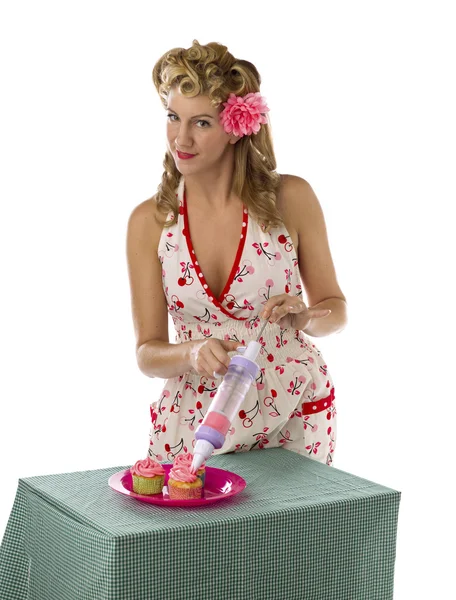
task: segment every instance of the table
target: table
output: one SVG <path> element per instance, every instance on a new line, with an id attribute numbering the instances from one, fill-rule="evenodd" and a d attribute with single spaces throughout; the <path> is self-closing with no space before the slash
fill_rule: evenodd
<path id="1" fill-rule="evenodd" d="M 393 598 L 397 524 L 401 492 L 380 485 L 282 448 L 275 448 L 211 456 L 206 465 L 236 472 L 246 480 L 247 486 L 240 494 L 206 507 L 172 508 L 143 503 L 118 493 L 108 486 L 109 476 L 132 465 L 96 470 L 21 478 L 0 549 L 0 599 L 5 600 L 191 600 L 387 600 Z"/>

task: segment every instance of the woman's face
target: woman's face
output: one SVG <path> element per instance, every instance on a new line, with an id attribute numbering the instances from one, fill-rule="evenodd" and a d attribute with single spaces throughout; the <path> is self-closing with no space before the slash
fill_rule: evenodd
<path id="1" fill-rule="evenodd" d="M 222 104 L 218 109 L 211 106 L 208 96 L 200 95 L 191 98 L 183 96 L 179 91 L 177 86 L 173 86 L 168 92 L 167 129 L 167 141 L 169 151 L 174 158 L 176 166 L 181 173 L 190 174 L 207 169 L 223 160 L 225 155 L 231 150 L 231 145 L 235 143 L 239 138 L 225 132 L 219 121 L 219 114 L 223 108 Z M 180 157 L 179 152 L 195 155 L 191 158 L 187 159 Z"/>

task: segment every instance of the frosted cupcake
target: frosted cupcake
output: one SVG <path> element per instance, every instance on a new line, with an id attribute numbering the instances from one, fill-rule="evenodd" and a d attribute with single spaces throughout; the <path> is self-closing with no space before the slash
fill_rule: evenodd
<path id="1" fill-rule="evenodd" d="M 142 460 L 138 460 L 130 469 L 132 475 L 133 485 L 133 491 L 141 495 L 147 495 L 160 494 L 164 485 L 165 471 L 162 465 L 148 457 Z"/>
<path id="2" fill-rule="evenodd" d="M 203 485 L 200 477 L 190 471 L 190 467 L 184 464 L 173 464 L 173 465 L 169 472 L 168 485 L 169 499 L 185 499 L 183 500 L 197 499 L 202 497 Z"/>
<path id="3" fill-rule="evenodd" d="M 185 453 L 177 455 L 174 461 L 173 465 L 184 465 L 190 468 L 193 460 L 193 453 Z M 204 487 L 205 481 L 206 471 L 205 467 L 205 463 L 204 461 L 200 468 L 197 470 L 196 474 L 201 480 Z"/>

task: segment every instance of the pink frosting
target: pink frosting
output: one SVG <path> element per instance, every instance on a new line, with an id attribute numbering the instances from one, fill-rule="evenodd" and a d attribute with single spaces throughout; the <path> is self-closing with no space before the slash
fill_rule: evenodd
<path id="1" fill-rule="evenodd" d="M 175 462 L 169 472 L 169 477 L 172 479 L 183 482 L 194 482 L 197 478 L 197 474 L 191 473 L 190 469 L 190 465 L 182 464 L 177 464 Z"/>
<path id="2" fill-rule="evenodd" d="M 165 475 L 165 470 L 161 464 L 153 460 L 149 457 L 142 460 L 138 460 L 130 469 L 131 473 L 137 475 L 147 477 L 151 477 L 159 475 Z"/>
<path id="3" fill-rule="evenodd" d="M 174 461 L 174 465 L 185 465 L 189 467 L 190 469 L 193 459 L 193 454 L 191 453 L 187 453 L 185 454 L 180 454 L 176 457 Z M 204 461 L 200 468 L 204 468 L 205 467 L 205 463 Z"/>

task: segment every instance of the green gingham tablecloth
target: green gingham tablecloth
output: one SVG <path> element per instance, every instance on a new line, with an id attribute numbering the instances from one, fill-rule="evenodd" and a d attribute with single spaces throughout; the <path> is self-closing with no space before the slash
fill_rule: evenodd
<path id="1" fill-rule="evenodd" d="M 281 448 L 211 456 L 206 465 L 236 472 L 246 480 L 247 486 L 240 494 L 206 507 L 182 508 L 163 507 L 138 501 L 112 490 L 108 485 L 109 476 L 132 465 L 97 470 L 21 478 L 0 550 L 0 600 L 194 600 L 387 600 L 393 598 L 397 521 L 401 493 Z"/>

